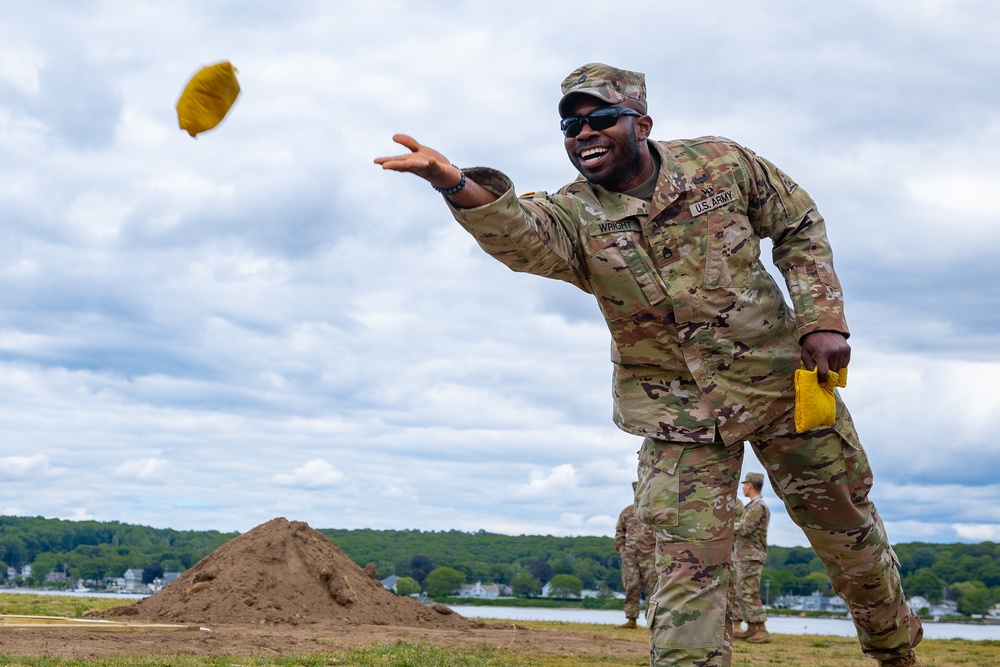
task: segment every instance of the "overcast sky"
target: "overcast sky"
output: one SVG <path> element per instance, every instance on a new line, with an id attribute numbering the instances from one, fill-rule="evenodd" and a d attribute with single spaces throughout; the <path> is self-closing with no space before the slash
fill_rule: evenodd
<path id="1" fill-rule="evenodd" d="M 480 251 L 427 184 L 412 176 L 383 172 L 372 159 L 398 152 L 391 135 L 406 131 L 462 166 L 487 165 L 507 172 L 519 191 L 554 190 L 575 177 L 557 129 L 560 80 L 582 63 L 600 61 L 646 73 L 655 139 L 725 135 L 770 158 L 814 196 L 828 224 L 853 335 L 850 385 L 843 391 L 875 470 L 874 496 L 894 542 L 1000 541 L 1000 212 L 1000 49 L 1000 4 L 989 0 L 717 0 L 713 3 L 556 1 L 66 2 L 0 2 L 0 514 L 114 521 L 180 529 L 245 531 L 279 515 L 314 527 L 486 531 L 514 534 L 612 535 L 619 510 L 629 502 L 639 441 L 611 423 L 609 335 L 592 298 L 566 284 L 512 272 Z M 243 93 L 220 127 L 193 140 L 177 127 L 175 100 L 197 68 L 222 60 L 235 64 Z M 801 546 L 804 540 L 767 488 L 774 511 L 770 543 Z M 745 470 L 763 470 L 749 450 Z"/>

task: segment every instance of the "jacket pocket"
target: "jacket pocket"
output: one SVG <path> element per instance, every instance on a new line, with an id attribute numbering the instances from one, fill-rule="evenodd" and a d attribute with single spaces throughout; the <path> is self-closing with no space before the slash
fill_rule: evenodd
<path id="1" fill-rule="evenodd" d="M 639 235 L 635 233 L 618 234 L 591 238 L 586 260 L 593 290 L 603 314 L 608 321 L 614 321 L 631 316 L 666 298 L 666 293 L 660 277 L 638 239 Z"/>

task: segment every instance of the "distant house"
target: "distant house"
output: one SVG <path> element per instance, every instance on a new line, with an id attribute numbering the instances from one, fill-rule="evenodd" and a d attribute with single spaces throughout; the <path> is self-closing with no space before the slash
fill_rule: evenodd
<path id="1" fill-rule="evenodd" d="M 795 609 L 793 610 L 846 613 L 847 607 L 843 600 L 837 596 L 824 596 L 819 591 L 815 591 L 809 596 L 784 595 L 775 600 L 772 606 L 776 608 Z"/>
<path id="2" fill-rule="evenodd" d="M 123 577 L 123 592 L 134 593 L 142 592 L 145 588 L 145 584 L 143 582 L 143 570 L 139 569 L 127 569 Z"/>
<path id="3" fill-rule="evenodd" d="M 504 595 L 510 595 L 509 588 L 500 584 L 483 584 L 478 581 L 474 585 L 468 584 L 462 584 L 459 589 L 457 595 L 460 597 L 465 597 L 481 599 L 496 599 Z"/>
<path id="4" fill-rule="evenodd" d="M 161 590 L 170 583 L 179 577 L 181 573 L 177 572 L 169 572 L 160 577 L 156 577 L 148 587 L 154 592 L 157 592 Z"/>
<path id="5" fill-rule="evenodd" d="M 390 590 L 395 593 L 396 592 L 396 584 L 399 578 L 397 575 L 390 575 L 390 576 L 380 581 L 385 589 Z"/>
<path id="6" fill-rule="evenodd" d="M 541 597 L 551 597 L 551 582 L 548 582 L 542 586 Z M 581 595 L 578 599 L 584 597 L 582 591 Z M 573 597 L 569 599 L 574 599 Z"/>
<path id="7" fill-rule="evenodd" d="M 908 599 L 907 604 L 912 611 L 918 613 L 922 610 L 926 610 L 926 614 L 932 617 L 936 617 L 954 615 L 958 615 L 957 604 L 955 601 L 943 600 L 936 603 L 932 603 L 922 596 L 914 596 Z"/>
<path id="8" fill-rule="evenodd" d="M 804 596 L 801 609 L 808 611 L 835 612 L 846 612 L 847 608 L 846 604 L 839 596 L 825 596 L 818 591 L 814 591 L 810 596 Z"/>
<path id="9" fill-rule="evenodd" d="M 45 583 L 63 583 L 69 581 L 66 573 L 62 572 L 50 571 L 45 575 L 44 580 Z"/>

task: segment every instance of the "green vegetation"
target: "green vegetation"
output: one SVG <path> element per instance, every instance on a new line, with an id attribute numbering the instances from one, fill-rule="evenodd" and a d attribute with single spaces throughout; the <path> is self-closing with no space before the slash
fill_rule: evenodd
<path id="1" fill-rule="evenodd" d="M 937 603 L 944 597 L 957 601 L 959 614 L 985 614 L 992 606 L 1000 601 L 1000 544 L 989 542 L 976 544 L 946 544 L 910 543 L 895 545 L 894 549 L 900 561 L 900 573 L 907 596 L 924 596 L 930 603 Z M 768 559 L 762 574 L 762 582 L 772 601 L 782 594 L 805 595 L 818 591 L 826 595 L 832 595 L 832 589 L 821 562 L 808 547 L 787 548 L 771 546 L 769 550 Z"/>
<path id="2" fill-rule="evenodd" d="M 610 537 L 509 536 L 483 532 L 320 529 L 360 567 L 375 562 L 379 579 L 395 574 L 401 578 L 404 595 L 424 589 L 439 598 L 451 583 L 495 583 L 510 586 L 517 597 L 530 598 L 540 596 L 543 584 L 572 583 L 561 592 L 576 596 L 577 587 L 604 592 L 605 598 L 621 588 L 620 560 Z M 183 571 L 237 534 L 212 531 L 178 531 L 117 523 L 0 516 L 0 567 L 32 565 L 31 578 L 16 583 L 33 587 L 41 585 L 48 571 L 64 572 L 71 583 L 121 577 L 127 568 L 141 568 L 151 576 L 162 571 Z M 990 542 L 975 544 L 944 544 L 912 543 L 895 545 L 906 595 L 922 595 L 934 604 L 944 596 L 956 601 L 962 614 L 983 614 L 1000 600 L 1000 545 Z M 823 566 L 809 548 L 772 546 L 762 575 L 763 591 L 770 602 L 782 595 L 832 594 Z M 443 569 L 442 574 L 428 580 L 433 571 Z"/>
<path id="3" fill-rule="evenodd" d="M 128 569 L 162 568 L 158 571 L 183 571 L 237 534 L 212 531 L 180 531 L 110 522 L 83 521 L 77 522 L 54 519 L 0 516 L 0 566 L 5 574 L 8 565 L 18 568 L 24 565 L 32 565 L 32 575 L 22 584 L 34 587 L 41 585 L 46 574 L 52 571 L 65 573 L 72 580 L 98 581 L 121 576 Z"/>
<path id="4" fill-rule="evenodd" d="M 64 596 L 0 593 L 0 613 L 5 615 L 54 616 L 72 618 L 82 618 L 87 611 L 103 611 L 123 604 L 122 599 L 110 598 L 96 598 Z"/>
<path id="5" fill-rule="evenodd" d="M 578 577 L 584 589 L 621 591 L 620 560 L 611 538 L 590 536 L 557 538 L 552 536 L 509 536 L 480 531 L 473 533 L 457 531 L 427 532 L 423 531 L 319 529 L 358 564 L 376 563 L 379 579 L 393 574 L 412 577 L 422 584 L 429 571 L 441 566 L 451 567 L 463 573 L 465 583 L 495 583 L 511 586 L 524 596 L 540 594 L 542 586 L 559 573 Z"/>
<path id="6" fill-rule="evenodd" d="M 433 597 L 439 597 L 448 595 L 457 590 L 465 580 L 464 574 L 450 567 L 437 567 L 429 573 L 424 582 L 428 594 Z"/>
<path id="7" fill-rule="evenodd" d="M 557 574 L 551 579 L 550 583 L 551 587 L 550 592 L 553 597 L 570 598 L 580 597 L 583 587 L 580 579 L 570 574 Z"/>

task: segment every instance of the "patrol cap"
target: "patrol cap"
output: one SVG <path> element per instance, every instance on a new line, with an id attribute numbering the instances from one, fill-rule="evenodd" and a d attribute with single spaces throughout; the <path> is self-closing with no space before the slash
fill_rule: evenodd
<path id="1" fill-rule="evenodd" d="M 764 477 L 761 473 L 748 472 L 745 476 L 743 481 L 744 483 L 748 482 L 763 485 Z"/>
<path id="2" fill-rule="evenodd" d="M 564 108 L 569 98 L 576 95 L 586 95 L 594 97 L 610 104 L 618 104 L 628 99 L 638 100 L 642 111 L 646 112 L 646 90 L 644 74 L 617 68 L 601 63 L 590 63 L 577 68 L 564 79 L 561 85 L 563 95 L 558 106 L 560 116 L 565 116 Z"/>

